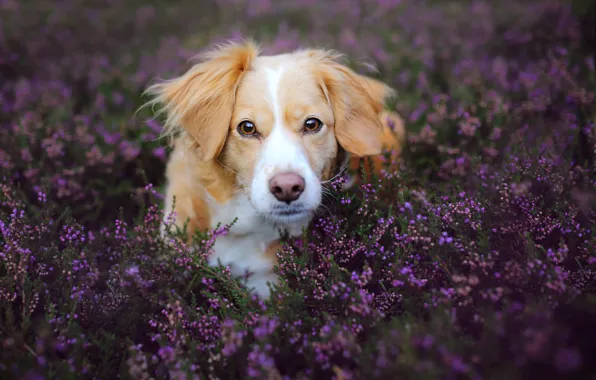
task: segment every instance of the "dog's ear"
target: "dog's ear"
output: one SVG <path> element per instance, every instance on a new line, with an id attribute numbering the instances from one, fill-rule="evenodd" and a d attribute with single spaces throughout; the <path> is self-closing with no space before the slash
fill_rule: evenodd
<path id="1" fill-rule="evenodd" d="M 333 110 L 335 119 L 335 134 L 339 143 L 347 152 L 361 157 L 380 154 L 383 150 L 384 128 L 381 118 L 386 99 L 394 94 L 393 90 L 383 83 L 375 79 L 358 74 L 338 61 L 339 56 L 331 52 L 319 50 L 311 52 L 311 57 L 315 58 L 318 64 L 320 84 Z"/>
<path id="2" fill-rule="evenodd" d="M 154 84 L 145 91 L 154 98 L 147 104 L 158 104 L 162 106 L 161 111 L 167 115 L 164 131 L 166 135 L 183 130 L 191 136 L 198 147 L 199 158 L 206 161 L 216 158 L 221 151 L 226 140 L 233 111 L 237 87 L 244 73 L 249 70 L 253 61 L 259 54 L 259 47 L 253 41 L 246 41 L 242 43 L 230 43 L 219 46 L 209 51 L 202 56 L 202 62 L 196 64 L 180 77 Z"/>

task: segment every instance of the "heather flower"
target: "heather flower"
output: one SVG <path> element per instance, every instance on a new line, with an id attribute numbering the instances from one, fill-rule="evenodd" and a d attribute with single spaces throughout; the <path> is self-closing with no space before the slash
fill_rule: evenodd
<path id="1" fill-rule="evenodd" d="M 168 5 L 167 17 L 157 17 L 159 6 L 112 2 L 104 9 L 78 0 L 67 0 L 51 13 L 36 5 L 0 0 L 0 13 L 7 27 L 0 32 L 0 239 L 0 373 L 6 378 L 68 377 L 197 378 L 493 378 L 495 365 L 511 375 L 542 372 L 574 377 L 590 371 L 592 304 L 596 266 L 594 154 L 596 150 L 594 58 L 582 51 L 581 24 L 569 5 L 540 2 L 474 2 L 469 5 L 423 1 L 341 1 L 332 7 L 320 2 L 219 0 L 197 13 L 187 6 Z M 170 150 L 161 135 L 162 122 L 148 109 L 139 110 L 148 81 L 181 73 L 207 44 L 248 35 L 258 38 L 266 54 L 313 46 L 334 48 L 347 54 L 354 70 L 377 77 L 397 90 L 394 107 L 406 121 L 407 143 L 397 163 L 384 160 L 379 176 L 345 190 L 352 173 L 343 173 L 325 184 L 325 204 L 302 237 L 286 241 L 278 254 L 280 282 L 268 301 L 249 294 L 228 268 L 206 265 L 216 240 L 230 231 L 229 224 L 196 234 L 193 242 L 183 243 L 174 225 L 176 213 L 163 213 L 164 168 Z M 211 25 L 208 33 L 197 34 L 183 26 L 204 23 Z M 165 221 L 165 238 L 159 232 Z"/>

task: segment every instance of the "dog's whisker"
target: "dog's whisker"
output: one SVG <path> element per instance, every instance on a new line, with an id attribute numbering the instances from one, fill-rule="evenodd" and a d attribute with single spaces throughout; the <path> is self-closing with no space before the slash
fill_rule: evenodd
<path id="1" fill-rule="evenodd" d="M 153 98 L 145 106 L 160 106 L 156 113 L 166 116 L 162 136 L 174 138 L 174 149 L 168 161 L 167 192 L 181 202 L 165 206 L 175 208 L 180 220 L 187 218 L 196 227 L 212 228 L 220 220 L 237 220 L 239 226 L 220 238 L 224 243 L 214 245 L 212 258 L 234 266 L 234 274 L 257 269 L 261 271 L 248 285 L 265 298 L 270 293 L 265 282 L 278 280 L 271 267 L 254 267 L 255 260 L 249 258 L 264 255 L 279 229 L 288 229 L 295 235 L 316 216 L 331 215 L 341 193 L 334 184 L 350 171 L 350 154 L 371 152 L 379 145 L 393 144 L 384 129 L 370 128 L 380 122 L 386 126 L 387 112 L 376 112 L 386 101 L 391 92 L 389 88 L 353 71 L 341 62 L 339 54 L 322 49 L 308 49 L 277 56 L 273 59 L 261 58 L 259 47 L 252 41 L 224 44 L 202 54 L 199 61 L 181 76 L 151 85 L 145 93 Z M 231 116 L 251 119 L 253 125 L 243 124 L 236 134 L 230 132 Z M 336 127 L 323 134 L 313 126 L 323 125 L 327 114 L 334 114 Z M 303 130 L 295 130 L 279 124 L 289 116 L 301 119 Z M 338 113 L 337 105 L 359 103 L 362 107 Z M 333 170 L 326 173 L 330 178 L 322 180 L 315 168 L 330 168 L 332 164 Z M 329 143 L 339 143 L 341 139 L 341 151 L 329 150 Z M 274 173 L 276 167 L 287 167 L 288 173 Z M 323 86 L 324 100 L 314 96 Z M 221 151 L 234 152 L 222 159 Z M 194 154 L 198 145 L 203 154 Z M 320 123 L 314 124 L 307 122 L 314 119 Z M 221 166 L 214 171 L 213 163 Z M 310 134 L 306 139 L 302 132 Z M 196 205 L 205 205 L 204 210 Z M 229 103 L 225 99 L 236 99 Z M 337 85 L 324 85 L 333 82 Z"/>
<path id="2" fill-rule="evenodd" d="M 323 204 L 314 212 L 313 216 L 315 217 L 319 217 L 329 215 L 331 214 L 331 211 L 329 207 Z"/>
<path id="3" fill-rule="evenodd" d="M 322 196 L 325 196 L 331 198 L 329 199 L 334 199 L 336 198 L 336 194 L 332 192 L 328 189 L 323 188 L 322 191 Z"/>
<path id="4" fill-rule="evenodd" d="M 321 181 L 322 184 L 327 184 L 332 182 L 336 179 L 338 178 L 348 169 L 349 165 L 347 164 L 341 166 L 340 169 L 338 173 L 329 179 L 324 181 Z"/>
<path id="5" fill-rule="evenodd" d="M 250 179 L 242 175 L 236 171 L 230 168 L 224 164 L 218 159 L 216 159 L 217 164 L 218 163 L 224 168 L 235 174 L 242 179 L 247 180 L 249 180 Z"/>
<path id="6" fill-rule="evenodd" d="M 239 195 L 246 194 L 246 190 L 245 190 L 242 188 L 237 188 L 231 191 L 230 195 L 235 196 Z"/>

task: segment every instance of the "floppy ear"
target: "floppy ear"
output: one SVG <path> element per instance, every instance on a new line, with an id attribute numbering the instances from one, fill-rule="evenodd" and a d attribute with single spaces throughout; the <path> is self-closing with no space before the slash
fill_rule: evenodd
<path id="1" fill-rule="evenodd" d="M 383 151 L 384 132 L 384 126 L 381 119 L 381 114 L 384 110 L 385 100 L 393 94 L 393 90 L 383 83 L 377 80 L 360 75 L 337 61 L 339 56 L 329 52 L 318 51 L 311 54 L 319 56 L 321 86 L 333 110 L 335 119 L 335 134 L 340 145 L 349 153 L 359 156 L 377 155 Z"/>
<path id="2" fill-rule="evenodd" d="M 191 136 L 198 147 L 199 157 L 205 161 L 213 159 L 218 156 L 224 146 L 233 112 L 236 90 L 243 75 L 250 67 L 252 62 L 259 54 L 259 47 L 253 41 L 247 41 L 243 43 L 230 43 L 217 47 L 203 55 L 203 61 L 195 65 L 180 77 L 158 83 L 149 87 L 146 92 L 154 97 L 148 104 L 162 104 L 161 111 L 167 114 L 164 134 L 170 134 L 184 130 Z"/>

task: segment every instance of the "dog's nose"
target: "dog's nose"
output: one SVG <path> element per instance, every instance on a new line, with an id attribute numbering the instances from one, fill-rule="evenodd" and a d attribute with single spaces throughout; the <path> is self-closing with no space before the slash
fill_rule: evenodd
<path id="1" fill-rule="evenodd" d="M 305 182 L 304 178 L 297 174 L 292 172 L 283 173 L 277 174 L 270 179 L 269 184 L 269 190 L 274 195 L 277 200 L 284 202 L 288 204 L 298 199 L 304 190 L 305 186 Z"/>

